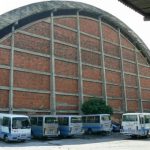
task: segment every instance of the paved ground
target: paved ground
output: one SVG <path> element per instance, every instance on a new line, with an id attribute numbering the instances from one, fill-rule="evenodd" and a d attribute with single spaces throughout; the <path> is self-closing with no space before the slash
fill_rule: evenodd
<path id="1" fill-rule="evenodd" d="M 85 136 L 73 138 L 63 139 L 56 139 L 50 140 L 52 139 L 46 140 L 33 140 L 21 143 L 5 143 L 2 141 L 0 141 L 0 150 L 150 150 L 150 138 L 146 139 L 131 139 L 121 135 L 119 133 L 115 133 L 115 134 L 105 136 L 99 135 Z"/>

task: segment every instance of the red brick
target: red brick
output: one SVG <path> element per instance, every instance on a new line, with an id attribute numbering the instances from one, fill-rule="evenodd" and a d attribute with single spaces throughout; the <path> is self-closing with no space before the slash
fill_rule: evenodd
<path id="1" fill-rule="evenodd" d="M 16 71 L 14 73 L 14 85 L 15 87 L 26 88 L 32 89 L 43 90 L 50 90 L 50 76 L 42 75 L 38 74 L 28 73 Z"/>
<path id="2" fill-rule="evenodd" d="M 138 101 L 128 100 L 127 103 L 128 112 L 138 112 Z"/>
<path id="3" fill-rule="evenodd" d="M 68 96 L 64 95 L 56 95 L 56 103 L 68 104 L 73 105 L 78 105 L 79 104 L 79 100 L 77 96 L 70 96 L 66 95 Z"/>
<path id="4" fill-rule="evenodd" d="M 97 80 L 101 80 L 101 69 L 96 68 L 87 66 L 83 66 L 83 77 L 85 78 Z"/>
<path id="5" fill-rule="evenodd" d="M 150 90 L 143 90 L 145 89 L 141 90 L 142 95 L 142 99 L 149 100 L 150 98 Z"/>
<path id="6" fill-rule="evenodd" d="M 81 46 L 81 47 L 91 49 L 89 50 L 96 51 L 100 51 L 100 40 L 90 37 L 86 35 L 81 34 L 80 36 Z"/>
<path id="7" fill-rule="evenodd" d="M 117 31 L 109 26 L 105 24 L 102 24 L 103 36 L 104 39 L 115 43 L 119 43 L 119 36 Z"/>
<path id="8" fill-rule="evenodd" d="M 60 92 L 73 93 L 77 93 L 78 91 L 78 80 L 69 79 L 56 77 L 56 92 Z"/>
<path id="9" fill-rule="evenodd" d="M 142 55 L 142 53 L 137 53 L 137 58 L 139 63 L 143 64 L 148 65 L 147 58 Z"/>
<path id="10" fill-rule="evenodd" d="M 143 103 L 143 110 L 147 110 L 145 111 L 150 110 L 150 101 L 145 102 L 147 101 L 141 103 Z"/>
<path id="11" fill-rule="evenodd" d="M 121 36 L 121 44 L 126 47 L 133 49 L 135 48 L 133 44 L 126 38 L 123 36 Z"/>
<path id="12" fill-rule="evenodd" d="M 10 50 L 0 48 L 0 64 L 3 65 L 9 65 L 10 63 Z"/>
<path id="13" fill-rule="evenodd" d="M 125 72 L 136 73 L 137 72 L 136 68 L 136 64 L 131 63 L 126 61 L 123 62 L 123 67 Z"/>
<path id="14" fill-rule="evenodd" d="M 54 18 L 54 22 L 58 24 L 62 25 L 76 29 L 77 27 L 77 22 L 76 18 L 66 17 L 64 18 Z"/>
<path id="15" fill-rule="evenodd" d="M 116 86 L 107 84 L 107 96 L 112 97 L 121 97 L 122 93 L 121 88 L 120 86 Z"/>
<path id="16" fill-rule="evenodd" d="M 126 88 L 126 95 L 128 99 L 138 99 L 138 89 L 132 88 Z"/>
<path id="17" fill-rule="evenodd" d="M 20 52 L 15 52 L 14 61 L 15 66 L 17 67 L 31 69 L 41 71 L 50 72 L 50 60 L 51 59 L 42 57 L 29 54 Z"/>
<path id="18" fill-rule="evenodd" d="M 83 18 L 80 17 L 80 29 L 83 33 L 84 32 L 97 36 L 100 36 L 99 28 L 99 24 L 98 21 L 93 20 L 89 19 L 85 18 L 87 19 Z"/>
<path id="19" fill-rule="evenodd" d="M 68 43 L 73 44 L 77 44 L 77 33 L 73 31 L 66 29 L 60 28 L 62 27 L 56 27 L 55 25 L 54 30 L 54 36 L 56 40 L 58 40 Z"/>
<path id="20" fill-rule="evenodd" d="M 16 33 L 15 36 L 15 47 L 23 49 L 25 49 L 29 50 L 43 53 L 48 53 L 49 55 L 50 47 L 50 41 L 47 40 L 34 37 L 22 34 L 23 33 Z"/>
<path id="21" fill-rule="evenodd" d="M 130 61 L 135 61 L 135 52 L 132 50 L 127 49 L 123 48 L 122 51 L 123 49 L 123 59 L 132 60 Z"/>
<path id="22" fill-rule="evenodd" d="M 94 96 L 101 96 L 102 94 L 102 87 L 101 83 L 90 82 L 88 81 L 84 81 L 83 84 L 83 92 L 84 94 L 88 94 Z"/>
<path id="23" fill-rule="evenodd" d="M 56 74 L 60 75 L 64 75 L 77 77 L 78 73 L 78 68 L 77 64 L 67 62 L 56 60 L 55 61 L 55 66 Z"/>
<path id="24" fill-rule="evenodd" d="M 59 57 L 64 58 L 71 60 L 77 60 L 77 49 L 72 47 L 57 43 L 55 43 L 55 55 Z"/>
<path id="25" fill-rule="evenodd" d="M 105 56 L 105 67 L 108 68 L 118 70 L 120 70 L 120 60 L 118 59 L 113 58 Z"/>
<path id="26" fill-rule="evenodd" d="M 139 70 L 140 74 L 141 75 L 145 76 L 150 77 L 150 67 L 149 66 L 145 67 L 146 66 L 139 66 Z"/>
<path id="27" fill-rule="evenodd" d="M 120 47 L 107 42 L 104 42 L 104 52 L 107 54 L 114 56 L 120 57 Z"/>
<path id="28" fill-rule="evenodd" d="M 117 84 L 121 84 L 121 74 L 117 72 L 109 71 L 107 69 L 106 74 L 106 81 L 112 83 Z"/>
<path id="29" fill-rule="evenodd" d="M 102 57 L 100 55 L 90 52 L 82 50 L 82 62 L 90 64 L 99 66 L 101 63 L 100 57 Z"/>
<path id="30" fill-rule="evenodd" d="M 11 46 L 11 36 L 8 37 L 0 42 L 0 44 L 8 46 Z"/>
<path id="31" fill-rule="evenodd" d="M 112 107 L 114 111 L 117 110 L 117 111 L 121 111 L 122 105 L 122 100 L 118 99 L 109 99 L 108 101 L 108 105 Z"/>
<path id="32" fill-rule="evenodd" d="M 47 109 L 45 110 L 50 109 L 50 95 L 48 94 L 40 94 L 36 93 L 22 92 L 15 91 L 14 94 L 14 108 L 18 108 L 21 109 L 19 108 L 35 109 L 42 110 Z"/>
<path id="33" fill-rule="evenodd" d="M 9 81 L 10 75 L 9 74 L 9 70 L 4 69 L 0 69 L 0 86 L 9 86 Z"/>
<path id="34" fill-rule="evenodd" d="M 78 106 L 56 106 L 56 110 L 78 110 Z M 68 114 L 68 113 L 67 112 L 67 114 Z"/>
<path id="35" fill-rule="evenodd" d="M 126 85 L 133 86 L 137 86 L 137 76 L 129 75 L 125 74 L 125 81 Z"/>
<path id="36" fill-rule="evenodd" d="M 50 33 L 51 35 L 50 30 L 51 26 L 50 28 L 51 25 L 50 24 L 43 21 L 39 22 L 38 22 L 24 29 L 24 31 L 38 35 L 45 36 L 46 37 L 50 37 Z"/>
<path id="37" fill-rule="evenodd" d="M 9 91 L 5 90 L 0 90 L 0 108 L 8 108 L 9 104 Z"/>
<path id="38" fill-rule="evenodd" d="M 150 90 L 150 78 L 140 78 L 141 86 L 141 87 L 145 88 L 149 88 Z"/>

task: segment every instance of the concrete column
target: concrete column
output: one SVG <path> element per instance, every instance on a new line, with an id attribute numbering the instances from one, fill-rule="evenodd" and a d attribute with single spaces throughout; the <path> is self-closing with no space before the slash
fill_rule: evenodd
<path id="1" fill-rule="evenodd" d="M 121 67 L 121 73 L 122 87 L 122 97 L 123 99 L 122 104 L 122 108 L 123 112 L 127 112 L 128 111 L 127 104 L 126 90 L 125 77 L 124 71 L 123 58 L 122 46 L 121 37 L 120 29 L 118 29 L 119 35 L 119 39 L 120 53 L 120 61 L 121 65 L 120 63 Z"/>
<path id="2" fill-rule="evenodd" d="M 106 105 L 108 105 L 107 90 L 106 76 L 105 61 L 104 48 L 103 41 L 104 43 L 103 39 L 103 35 L 102 24 L 101 18 L 99 18 L 99 22 L 100 36 L 100 41 L 101 51 L 101 55 L 100 59 L 101 59 L 102 73 L 102 79 L 103 83 L 102 90 L 102 94 L 106 103 Z"/>
<path id="3" fill-rule="evenodd" d="M 139 112 L 143 112 L 142 98 L 141 87 L 140 78 L 139 67 L 138 62 L 138 58 L 136 50 L 135 51 L 135 57 L 136 55 L 135 59 L 136 65 L 137 75 L 137 79 L 138 93 L 138 110 Z"/>
<path id="4" fill-rule="evenodd" d="M 55 61 L 54 46 L 54 23 L 53 16 L 53 12 L 51 12 L 51 47 L 50 54 L 51 58 L 50 56 L 51 62 L 50 67 L 51 71 L 50 69 L 51 73 L 50 80 L 50 91 L 51 89 L 50 103 L 51 109 L 50 107 L 51 114 L 55 115 L 56 113 L 56 97 L 55 93 L 56 89 L 55 88 Z"/>
<path id="5" fill-rule="evenodd" d="M 9 87 L 10 85 L 9 96 L 9 113 L 13 113 L 13 99 L 14 91 L 13 93 L 14 89 L 14 39 L 15 29 L 15 25 L 12 26 L 11 42 L 11 48 L 10 63 L 10 82 Z"/>
<path id="6" fill-rule="evenodd" d="M 77 55 L 78 53 L 77 57 L 78 55 L 78 78 L 79 76 L 78 84 L 79 98 L 79 113 L 81 114 L 82 113 L 81 108 L 84 100 L 83 99 L 83 86 L 82 71 L 82 59 L 81 48 L 80 33 L 80 25 L 79 14 L 79 10 L 77 13 L 77 34 L 78 46 L 78 50 Z"/>

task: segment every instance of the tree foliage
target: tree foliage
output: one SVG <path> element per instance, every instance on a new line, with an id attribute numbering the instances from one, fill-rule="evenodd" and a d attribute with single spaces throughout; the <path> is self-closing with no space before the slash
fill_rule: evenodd
<path id="1" fill-rule="evenodd" d="M 81 107 L 83 113 L 86 114 L 113 114 L 113 109 L 108 105 L 106 105 L 104 100 L 100 98 L 94 97 L 90 98 L 89 99 L 89 100 L 84 102 L 82 105 L 82 109 Z"/>

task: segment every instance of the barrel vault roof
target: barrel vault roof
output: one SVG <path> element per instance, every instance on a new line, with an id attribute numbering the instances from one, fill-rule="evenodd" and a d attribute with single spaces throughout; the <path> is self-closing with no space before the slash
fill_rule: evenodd
<path id="1" fill-rule="evenodd" d="M 115 28 L 117 29 L 119 28 L 121 32 L 122 33 L 129 38 L 129 39 L 142 53 L 147 59 L 150 64 L 150 51 L 148 48 L 135 32 L 131 29 L 124 23 L 118 19 L 114 16 L 100 9 L 90 5 L 83 3 L 79 2 L 67 1 L 46 1 L 42 2 L 36 3 L 31 4 L 15 9 L 4 14 L 0 15 L 0 38 L 11 32 L 11 26 L 17 23 L 16 28 L 18 28 L 33 21 L 46 17 L 50 16 L 50 14 L 53 10 L 55 16 L 62 15 L 69 15 L 74 14 L 78 11 L 80 11 L 80 14 L 85 16 L 89 16 L 94 18 L 98 18 L 101 17 L 102 21 L 103 21 L 111 25 Z"/>

